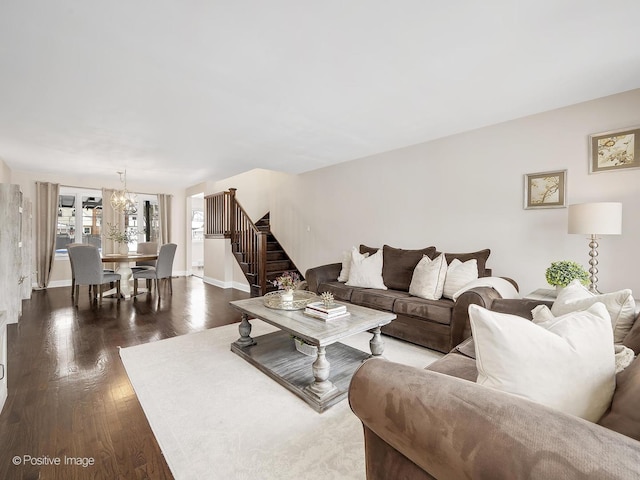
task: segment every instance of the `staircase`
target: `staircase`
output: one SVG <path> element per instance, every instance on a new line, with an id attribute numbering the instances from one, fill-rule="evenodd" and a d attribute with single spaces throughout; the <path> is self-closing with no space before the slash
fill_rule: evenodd
<path id="1" fill-rule="evenodd" d="M 270 217 L 268 213 L 254 224 L 259 231 L 266 235 L 266 283 L 264 292 L 260 285 L 260 271 L 252 272 L 251 264 L 246 261 L 247 252 L 243 252 L 239 243 L 232 244 L 232 251 L 251 287 L 251 296 L 261 296 L 268 292 L 278 290 L 272 282 L 279 276 L 286 272 L 295 272 L 303 278 L 301 274 L 276 238 L 273 235 L 270 230 Z"/>
<path id="2" fill-rule="evenodd" d="M 270 230 L 270 219 L 268 213 L 254 224 L 236 198 L 236 189 L 232 188 L 227 191 L 205 197 L 205 238 L 230 238 L 233 254 L 250 285 L 251 296 L 260 296 L 277 289 L 272 282 L 285 272 L 295 272 L 303 279 L 302 275 Z"/>

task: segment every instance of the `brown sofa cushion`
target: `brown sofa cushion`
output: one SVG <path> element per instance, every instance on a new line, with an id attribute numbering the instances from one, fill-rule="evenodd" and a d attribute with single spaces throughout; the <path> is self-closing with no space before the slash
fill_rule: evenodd
<path id="1" fill-rule="evenodd" d="M 603 426 L 617 432 L 640 441 L 640 408 L 638 408 L 640 401 L 640 356 L 628 367 L 616 376 L 616 387 L 610 409 L 603 416 L 598 423 Z"/>
<path id="2" fill-rule="evenodd" d="M 486 249 L 479 251 L 475 252 L 463 253 L 445 253 L 445 259 L 449 265 L 453 259 L 457 259 L 464 263 L 466 261 L 473 259 L 477 259 L 478 272 L 478 276 L 481 277 L 487 276 L 486 267 L 486 263 L 488 258 L 490 254 L 490 249 Z M 440 252 L 435 252 L 434 257 L 440 254 Z"/>
<path id="3" fill-rule="evenodd" d="M 636 355 L 640 355 L 640 315 L 637 316 L 631 329 L 628 333 L 623 341 L 623 344 L 634 351 Z"/>
<path id="4" fill-rule="evenodd" d="M 391 290 L 385 290 L 362 288 L 355 287 L 351 296 L 351 303 L 380 310 L 383 310 L 392 312 L 396 300 L 400 298 L 405 298 L 409 296 L 409 293 Z"/>
<path id="5" fill-rule="evenodd" d="M 396 248 L 387 245 L 383 245 L 383 267 L 382 274 L 384 283 L 387 288 L 397 290 L 408 291 L 412 278 L 415 267 L 425 255 L 433 259 L 436 248 L 432 246 L 416 250 L 408 250 Z"/>
<path id="6" fill-rule="evenodd" d="M 456 346 L 453 351 L 463 355 L 471 359 L 475 360 L 476 358 L 475 347 L 475 343 L 472 336 L 468 338 Z"/>
<path id="7" fill-rule="evenodd" d="M 329 292 L 333 295 L 336 300 L 343 301 L 350 301 L 354 287 L 346 286 L 344 283 L 336 281 L 329 282 L 325 282 L 321 283 L 318 287 L 317 293 L 321 294 L 325 292 Z"/>
<path id="8" fill-rule="evenodd" d="M 452 300 L 442 298 L 439 300 L 429 300 L 411 296 L 406 298 L 399 298 L 395 301 L 393 312 L 395 313 L 423 319 L 439 323 L 445 325 L 450 325 L 454 303 Z"/>
<path id="9" fill-rule="evenodd" d="M 429 365 L 426 369 L 432 371 L 445 374 L 473 382 L 476 382 L 478 374 L 475 359 L 470 358 L 454 351 L 446 355 L 442 358 Z"/>

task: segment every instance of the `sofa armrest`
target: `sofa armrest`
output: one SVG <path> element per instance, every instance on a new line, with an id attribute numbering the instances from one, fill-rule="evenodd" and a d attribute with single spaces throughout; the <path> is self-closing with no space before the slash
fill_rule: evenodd
<path id="1" fill-rule="evenodd" d="M 512 284 L 516 290 L 517 291 L 519 292 L 519 286 L 515 280 L 509 277 L 498 277 L 506 280 Z"/>
<path id="2" fill-rule="evenodd" d="M 306 271 L 305 276 L 309 291 L 317 293 L 318 291 L 318 286 L 322 283 L 332 281 L 336 281 L 340 274 L 342 266 L 342 263 L 334 263 L 311 268 Z"/>
<path id="3" fill-rule="evenodd" d="M 409 460 L 438 480 L 466 478 L 496 480 L 565 478 L 570 479 L 635 479 L 640 458 L 640 442 L 581 419 L 554 410 L 513 395 L 506 394 L 471 382 L 446 375 L 377 359 L 372 359 L 365 362 L 354 375 L 349 390 L 350 405 L 365 427 Z M 379 453 L 365 448 L 367 457 Z"/>
<path id="4" fill-rule="evenodd" d="M 471 335 L 471 331 L 468 310 L 469 305 L 475 304 L 483 307 L 489 309 L 493 301 L 496 299 L 502 298 L 496 290 L 490 287 L 476 287 L 466 291 L 459 296 L 456 301 L 453 308 L 451 322 L 451 344 L 449 349 L 453 348 Z"/>
<path id="5" fill-rule="evenodd" d="M 516 315 L 532 320 L 532 315 L 531 311 L 537 306 L 544 305 L 551 307 L 554 301 L 523 299 L 506 299 L 498 298 L 493 301 L 490 307 L 490 309 L 496 312 Z"/>

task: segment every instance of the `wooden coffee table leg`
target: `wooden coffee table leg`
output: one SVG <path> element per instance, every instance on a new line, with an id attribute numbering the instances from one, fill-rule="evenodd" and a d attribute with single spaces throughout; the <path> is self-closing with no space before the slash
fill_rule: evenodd
<path id="1" fill-rule="evenodd" d="M 384 342 L 381 335 L 381 329 L 382 328 L 378 327 L 369 331 L 374 334 L 373 335 L 370 341 L 370 349 L 373 356 L 381 356 L 384 350 Z"/>
<path id="2" fill-rule="evenodd" d="M 248 319 L 249 319 L 247 314 L 243 313 L 241 323 L 240 321 L 239 328 L 240 338 L 234 342 L 236 346 L 243 347 L 254 345 L 256 342 L 250 335 L 252 327 Z"/>
<path id="3" fill-rule="evenodd" d="M 318 346 L 318 350 L 317 357 L 312 366 L 312 369 L 315 381 L 304 389 L 318 399 L 322 399 L 332 394 L 337 393 L 338 389 L 332 382 L 328 380 L 330 372 L 330 363 L 326 358 L 326 346 Z"/>

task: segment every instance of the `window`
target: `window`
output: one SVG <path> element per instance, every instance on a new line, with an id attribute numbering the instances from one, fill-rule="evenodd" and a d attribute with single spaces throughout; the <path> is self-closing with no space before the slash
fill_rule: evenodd
<path id="1" fill-rule="evenodd" d="M 101 192 L 97 190 L 79 189 L 72 189 L 68 187 L 60 187 L 56 242 L 56 255 L 67 255 L 66 245 L 70 243 L 83 243 L 95 245 L 101 249 L 102 209 L 102 201 Z"/>
<path id="2" fill-rule="evenodd" d="M 60 186 L 56 242 L 56 256 L 67 256 L 66 246 L 70 243 L 83 243 L 95 245 L 101 250 L 102 219 L 102 192 L 97 190 L 84 189 Z M 125 215 L 125 228 L 137 238 L 129 246 L 129 251 L 136 251 L 138 242 L 149 241 L 159 241 L 159 211 L 157 197 L 152 195 L 137 194 L 138 210 L 136 214 Z"/>
<path id="3" fill-rule="evenodd" d="M 200 241 L 204 241 L 204 212 L 201 207 L 197 207 L 192 209 L 191 227 L 192 235 L 192 240 Z"/>
<path id="4" fill-rule="evenodd" d="M 125 214 L 125 225 L 129 232 L 134 234 L 137 232 L 136 240 L 129 244 L 129 251 L 137 251 L 137 242 L 152 241 L 159 242 L 159 209 L 157 196 L 153 195 L 137 194 L 137 214 Z"/>

